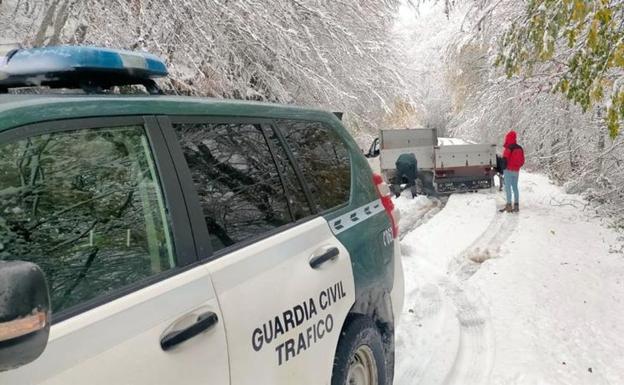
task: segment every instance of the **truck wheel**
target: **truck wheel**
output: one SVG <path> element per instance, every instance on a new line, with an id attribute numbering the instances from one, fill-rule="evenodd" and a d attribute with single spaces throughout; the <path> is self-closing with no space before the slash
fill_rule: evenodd
<path id="1" fill-rule="evenodd" d="M 425 171 L 419 173 L 418 178 L 422 186 L 422 191 L 428 196 L 435 196 L 436 194 L 436 190 L 433 183 L 434 178 L 432 172 Z"/>
<path id="2" fill-rule="evenodd" d="M 386 366 L 381 334 L 373 322 L 364 317 L 357 317 L 352 320 L 341 334 L 335 357 L 331 385 L 386 385 Z"/>
<path id="3" fill-rule="evenodd" d="M 390 191 L 395 195 L 395 199 L 396 198 L 400 197 L 401 193 L 401 186 L 399 185 L 391 184 L 389 187 Z"/>
<path id="4" fill-rule="evenodd" d="M 412 195 L 412 198 L 418 197 L 416 196 L 423 191 L 421 186 L 418 186 L 418 182 L 420 181 L 417 181 L 415 185 L 410 187 L 410 191 Z"/>

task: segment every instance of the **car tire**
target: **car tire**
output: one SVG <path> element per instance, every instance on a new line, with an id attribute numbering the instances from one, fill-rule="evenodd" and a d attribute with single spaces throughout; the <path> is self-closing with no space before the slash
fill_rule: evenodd
<path id="1" fill-rule="evenodd" d="M 386 365 L 381 335 L 375 324 L 365 316 L 354 317 L 342 332 L 338 345 L 335 357 L 331 385 L 386 385 L 387 380 L 386 373 Z"/>

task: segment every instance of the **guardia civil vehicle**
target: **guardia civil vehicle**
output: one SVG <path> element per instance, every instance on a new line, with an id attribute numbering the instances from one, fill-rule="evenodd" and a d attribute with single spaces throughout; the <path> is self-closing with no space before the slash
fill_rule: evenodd
<path id="1" fill-rule="evenodd" d="M 403 297 L 403 282 L 398 244 L 398 216 L 381 176 L 373 174 L 358 147 L 334 114 L 311 109 L 263 103 L 161 95 L 155 79 L 168 75 L 164 62 L 152 55 L 91 47 L 51 47 L 11 51 L 0 63 L 0 385 L 49 384 L 209 384 L 386 385 L 393 380 L 394 332 Z"/>

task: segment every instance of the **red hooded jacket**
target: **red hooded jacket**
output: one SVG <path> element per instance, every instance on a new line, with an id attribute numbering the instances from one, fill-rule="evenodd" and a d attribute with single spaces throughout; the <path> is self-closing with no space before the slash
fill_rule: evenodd
<path id="1" fill-rule="evenodd" d="M 516 132 L 512 130 L 507 133 L 505 137 L 503 156 L 507 161 L 507 170 L 512 171 L 518 172 L 523 165 L 525 161 L 523 148 L 516 143 L 517 136 Z"/>

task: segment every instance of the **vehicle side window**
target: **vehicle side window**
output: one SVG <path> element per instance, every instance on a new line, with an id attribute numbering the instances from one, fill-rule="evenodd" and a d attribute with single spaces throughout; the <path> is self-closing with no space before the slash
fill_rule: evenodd
<path id="1" fill-rule="evenodd" d="M 283 133 L 288 144 L 292 150 L 296 161 L 303 174 L 310 189 L 316 205 L 321 212 L 349 202 L 351 184 L 350 177 L 350 157 L 347 147 L 331 128 L 319 122 L 286 120 L 280 120 L 275 123 Z"/>
<path id="2" fill-rule="evenodd" d="M 286 193 L 267 142 L 260 125 L 239 123 L 231 123 L 217 124 L 208 123 L 204 124 L 173 124 L 188 164 L 210 234 L 213 251 L 217 251 L 232 245 L 263 234 L 293 221 Z"/>
<path id="3" fill-rule="evenodd" d="M 176 263 L 167 212 L 147 138 L 142 125 L 114 128 L 88 129 L 35 136 L 13 142 L 0 144 L 0 260 L 23 260 L 37 263 L 44 271 L 49 285 L 53 312 L 61 311 L 174 267 Z"/>

